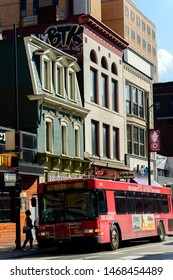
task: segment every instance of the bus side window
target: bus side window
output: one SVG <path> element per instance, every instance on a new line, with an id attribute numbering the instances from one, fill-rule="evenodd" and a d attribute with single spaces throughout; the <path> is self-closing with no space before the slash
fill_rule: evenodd
<path id="1" fill-rule="evenodd" d="M 169 213 L 168 200 L 168 199 L 167 195 L 162 195 L 162 201 L 163 209 L 163 213 Z"/>
<path id="2" fill-rule="evenodd" d="M 158 194 L 157 193 L 155 197 L 156 207 L 156 212 L 158 213 L 162 213 L 162 195 Z"/>
<path id="3" fill-rule="evenodd" d="M 119 214 L 126 214 L 126 201 L 125 192 L 123 191 L 118 191 L 120 190 L 116 191 L 115 190 L 114 196 L 115 194 L 115 201 L 116 213 Z"/>
<path id="4" fill-rule="evenodd" d="M 135 195 L 136 210 L 136 213 L 140 214 L 138 213 L 143 213 L 143 209 L 142 198 L 141 193 L 136 192 Z"/>
<path id="5" fill-rule="evenodd" d="M 126 192 L 127 206 L 127 212 L 130 214 L 134 214 L 135 212 L 135 208 L 134 193 L 132 191 L 128 191 Z"/>
<path id="6" fill-rule="evenodd" d="M 150 193 L 149 194 L 149 212 L 152 213 L 156 213 L 156 209 L 155 202 L 154 194 Z"/>
<path id="7" fill-rule="evenodd" d="M 101 190 L 99 190 L 98 193 L 99 208 L 99 214 L 106 214 L 107 212 L 107 207 L 106 198 L 105 191 Z"/>
<path id="8" fill-rule="evenodd" d="M 143 201 L 144 213 L 150 213 L 149 204 L 149 194 L 147 193 L 143 193 Z"/>

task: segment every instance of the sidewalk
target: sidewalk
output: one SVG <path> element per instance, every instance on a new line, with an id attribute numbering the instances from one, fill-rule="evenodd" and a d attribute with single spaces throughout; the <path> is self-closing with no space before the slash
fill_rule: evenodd
<path id="1" fill-rule="evenodd" d="M 0 247 L 0 260 L 11 259 L 15 259 L 19 258 L 23 256 L 32 255 L 39 253 L 43 253 L 45 251 L 49 250 L 49 248 L 39 249 L 37 245 L 37 242 L 33 242 L 33 249 L 34 247 L 35 251 L 30 251 L 29 246 L 28 244 L 26 247 L 27 251 L 23 251 L 22 249 L 18 249 L 18 251 L 14 246 L 12 247 L 13 246 L 7 247 Z"/>
<path id="2" fill-rule="evenodd" d="M 35 251 L 30 251 L 28 246 L 28 249 L 26 246 L 27 250 L 28 251 L 22 251 L 22 249 L 18 249 L 18 250 L 14 247 L 6 247 L 0 248 L 0 260 L 11 259 L 16 259 L 21 257 L 22 256 L 32 255 L 42 251 L 43 250 L 38 249 L 37 246 L 33 246 L 34 249 L 35 247 Z"/>

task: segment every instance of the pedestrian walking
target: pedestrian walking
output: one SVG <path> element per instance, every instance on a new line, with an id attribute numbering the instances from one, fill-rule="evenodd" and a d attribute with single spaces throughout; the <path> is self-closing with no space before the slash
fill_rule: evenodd
<path id="1" fill-rule="evenodd" d="M 36 250 L 34 249 L 33 248 L 33 241 L 32 230 L 33 226 L 31 218 L 30 219 L 31 214 L 30 210 L 26 210 L 25 213 L 26 214 L 25 225 L 23 229 L 23 231 L 26 235 L 22 248 L 22 250 L 26 251 L 26 248 L 25 247 L 29 240 L 30 246 L 30 250 Z"/>

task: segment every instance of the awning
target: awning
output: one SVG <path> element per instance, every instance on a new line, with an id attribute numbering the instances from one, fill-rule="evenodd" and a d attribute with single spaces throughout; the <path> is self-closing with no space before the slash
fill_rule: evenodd
<path id="1" fill-rule="evenodd" d="M 139 184 L 148 185 L 148 178 L 140 177 L 141 178 L 134 177 L 136 178 L 131 179 L 131 182 L 134 182 Z M 157 182 L 155 180 L 151 180 L 151 185 L 154 186 L 163 186 L 161 185 Z"/>
<path id="2" fill-rule="evenodd" d="M 158 182 L 162 185 L 173 185 L 173 178 L 171 177 L 158 176 Z"/>

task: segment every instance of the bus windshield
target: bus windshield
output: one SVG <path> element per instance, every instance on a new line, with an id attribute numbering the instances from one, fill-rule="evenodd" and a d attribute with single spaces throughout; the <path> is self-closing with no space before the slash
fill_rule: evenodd
<path id="1" fill-rule="evenodd" d="M 62 192 L 53 192 L 40 195 L 40 223 L 48 223 L 64 221 L 71 221 L 92 219 L 96 219 L 98 216 L 97 203 L 97 199 L 96 192 L 92 191 L 80 190 L 75 190 L 71 191 L 70 190 Z"/>

